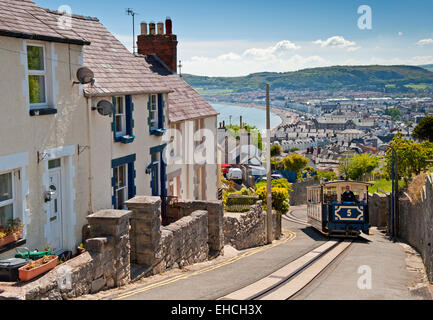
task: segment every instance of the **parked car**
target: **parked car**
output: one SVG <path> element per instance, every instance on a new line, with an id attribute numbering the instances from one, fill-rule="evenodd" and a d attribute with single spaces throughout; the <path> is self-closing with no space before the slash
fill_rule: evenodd
<path id="1" fill-rule="evenodd" d="M 237 168 L 230 168 L 227 174 L 227 178 L 228 180 L 232 180 L 239 184 L 243 183 L 242 182 L 242 176 L 243 178 L 242 170 Z"/>
<path id="2" fill-rule="evenodd" d="M 222 173 L 225 177 L 226 176 L 230 168 L 232 168 L 232 165 L 228 164 L 223 164 L 221 165 L 222 169 Z"/>

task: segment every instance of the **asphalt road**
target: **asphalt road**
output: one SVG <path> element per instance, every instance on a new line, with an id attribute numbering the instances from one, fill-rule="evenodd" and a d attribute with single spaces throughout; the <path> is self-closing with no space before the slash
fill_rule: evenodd
<path id="1" fill-rule="evenodd" d="M 413 272 L 409 272 L 406 266 L 406 254 L 404 249 L 401 245 L 391 242 L 379 233 L 359 239 L 334 263 L 295 298 L 300 299 L 414 299 L 430 298 L 425 292 L 411 293 L 408 288 L 408 283 L 413 282 L 416 276 Z M 237 260 L 233 262 L 206 272 L 186 274 L 180 279 L 161 285 L 155 285 L 151 289 L 141 290 L 137 288 L 129 294 L 122 291 L 121 299 L 132 300 L 213 300 L 226 295 L 265 277 L 301 256 L 324 243 L 327 239 L 309 226 L 283 220 L 283 228 L 296 232 L 296 237 L 292 240 Z M 299 219 L 305 218 L 305 210 L 297 210 L 292 213 Z M 362 276 L 361 289 L 358 285 Z"/>

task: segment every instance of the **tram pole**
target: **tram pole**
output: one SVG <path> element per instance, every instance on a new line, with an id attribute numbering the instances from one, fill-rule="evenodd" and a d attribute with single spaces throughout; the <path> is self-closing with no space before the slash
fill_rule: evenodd
<path id="1" fill-rule="evenodd" d="M 272 225 L 272 205 L 271 182 L 271 154 L 270 137 L 271 133 L 270 126 L 270 101 L 269 88 L 269 84 L 266 84 L 266 151 L 267 173 L 267 213 L 266 217 L 267 225 L 267 242 L 268 244 L 272 243 L 273 236 L 272 235 L 273 226 Z"/>

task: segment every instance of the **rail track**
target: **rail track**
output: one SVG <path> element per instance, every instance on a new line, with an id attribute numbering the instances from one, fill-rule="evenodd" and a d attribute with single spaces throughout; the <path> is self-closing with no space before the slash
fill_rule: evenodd
<path id="1" fill-rule="evenodd" d="M 280 269 L 266 277 L 252 284 L 218 299 L 219 300 L 289 300 L 299 293 L 320 274 L 345 251 L 350 247 L 353 242 L 352 240 L 341 240 L 343 241 L 330 240 L 297 259 Z"/>
<path id="2" fill-rule="evenodd" d="M 294 215 L 293 211 L 289 211 L 289 212 L 283 215 L 282 214 L 282 218 L 286 220 L 287 221 L 303 225 L 309 225 L 307 221 L 297 217 Z M 299 210 L 297 211 L 302 211 L 303 210 Z M 298 210 L 294 210 L 296 211 Z"/>

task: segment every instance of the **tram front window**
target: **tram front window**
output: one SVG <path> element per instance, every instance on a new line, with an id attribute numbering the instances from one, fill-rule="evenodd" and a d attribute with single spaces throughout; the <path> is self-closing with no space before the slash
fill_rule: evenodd
<path id="1" fill-rule="evenodd" d="M 346 186 L 345 188 L 345 192 L 343 193 L 341 199 L 342 197 L 342 202 L 358 202 L 358 200 L 353 192 L 350 188 L 350 186 Z"/>

